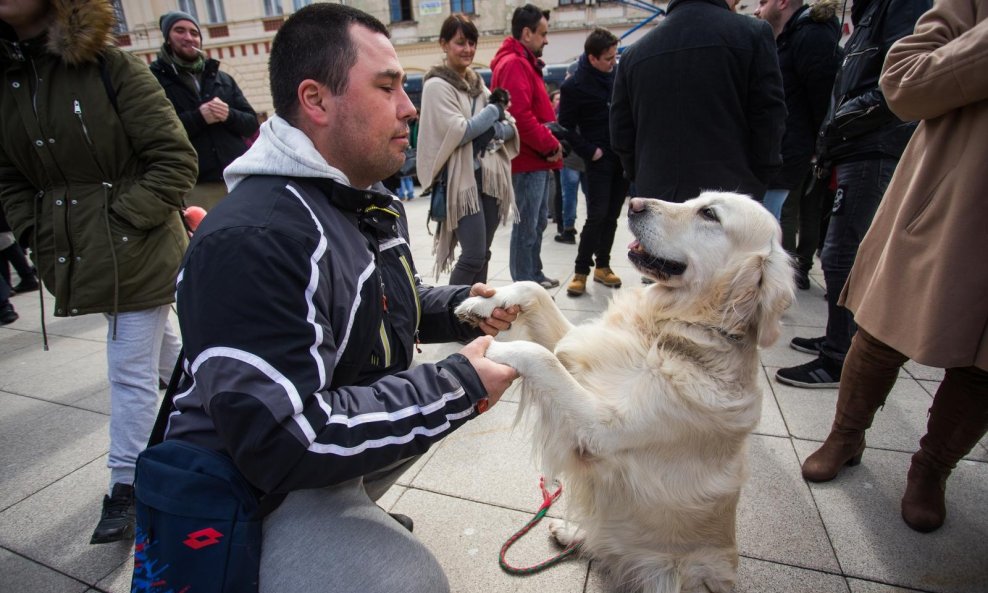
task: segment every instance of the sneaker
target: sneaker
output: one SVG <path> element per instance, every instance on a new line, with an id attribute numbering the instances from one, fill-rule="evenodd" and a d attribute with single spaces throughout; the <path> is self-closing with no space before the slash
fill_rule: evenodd
<path id="1" fill-rule="evenodd" d="M 820 336 L 822 337 L 808 338 L 794 337 L 790 342 L 790 347 L 798 351 L 810 354 L 817 355 L 821 353 L 823 344 L 825 341 L 825 336 Z"/>
<path id="2" fill-rule="evenodd" d="M 795 273 L 795 284 L 798 289 L 803 290 L 808 290 L 810 287 L 810 280 L 807 272 L 802 270 L 797 270 Z"/>
<path id="3" fill-rule="evenodd" d="M 568 244 L 576 244 L 576 233 L 575 229 L 567 229 L 555 235 L 554 240 L 561 243 Z"/>
<path id="4" fill-rule="evenodd" d="M 1 306 L 0 307 L 0 325 L 7 325 L 19 319 L 19 316 L 14 309 L 13 305 L 8 302 Z"/>
<path id="5" fill-rule="evenodd" d="M 782 383 L 803 388 L 835 388 L 839 386 L 842 364 L 834 362 L 821 356 L 812 361 L 795 367 L 779 369 L 776 374 L 776 380 Z"/>
<path id="6" fill-rule="evenodd" d="M 574 274 L 574 276 L 567 288 L 567 294 L 574 297 L 583 295 L 586 292 L 587 274 Z"/>
<path id="7" fill-rule="evenodd" d="M 133 537 L 135 521 L 134 494 L 133 486 L 123 483 L 117 483 L 112 486 L 111 496 L 104 496 L 103 507 L 100 520 L 91 537 L 90 544 L 98 544 L 114 542 Z"/>
<path id="8" fill-rule="evenodd" d="M 598 267 L 594 269 L 593 279 L 594 281 L 602 284 L 608 287 L 615 288 L 620 288 L 622 284 L 621 279 L 608 267 Z"/>
<path id="9" fill-rule="evenodd" d="M 549 278 L 544 276 L 543 279 L 538 282 L 543 288 L 548 289 L 557 287 L 561 284 L 558 279 Z"/>

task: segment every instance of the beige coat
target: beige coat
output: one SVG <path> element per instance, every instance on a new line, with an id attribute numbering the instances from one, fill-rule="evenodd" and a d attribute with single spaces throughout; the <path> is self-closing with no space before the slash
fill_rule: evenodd
<path id="1" fill-rule="evenodd" d="M 891 109 L 903 120 L 922 120 L 903 155 L 871 227 L 863 241 L 841 299 L 844 305 L 854 312 L 857 323 L 869 333 L 919 363 L 942 368 L 974 366 L 988 371 L 988 19 L 988 4 L 981 0 L 937 0 L 933 8 L 919 19 L 915 33 L 900 40 L 889 51 L 880 82 Z"/>

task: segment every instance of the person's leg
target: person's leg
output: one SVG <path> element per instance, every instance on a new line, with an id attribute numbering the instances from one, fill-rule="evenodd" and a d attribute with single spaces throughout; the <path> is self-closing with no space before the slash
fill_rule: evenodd
<path id="1" fill-rule="evenodd" d="M 484 215 L 486 244 L 485 253 L 484 264 L 474 281 L 479 282 L 486 283 L 488 279 L 488 270 L 489 262 L 492 256 L 491 249 L 495 234 L 500 223 L 499 216 L 499 205 L 497 199 L 491 196 L 482 195 L 481 204 Z"/>
<path id="2" fill-rule="evenodd" d="M 175 332 L 170 320 L 166 319 L 162 337 L 161 349 L 159 359 L 158 375 L 161 382 L 168 383 L 175 368 L 182 346 L 181 340 Z"/>
<path id="3" fill-rule="evenodd" d="M 606 164 L 601 163 L 604 159 L 587 163 L 587 179 L 588 191 L 586 197 L 586 219 L 580 235 L 574 273 L 588 275 L 594 264 L 594 256 L 597 250 L 605 220 L 609 211 L 610 187 L 610 178 Z"/>
<path id="4" fill-rule="evenodd" d="M 0 278 L 0 325 L 6 325 L 15 322 L 19 317 L 9 299 L 11 293 L 11 289 L 8 283 L 2 278 Z"/>
<path id="5" fill-rule="evenodd" d="M 552 279 L 545 276 L 543 269 L 543 263 L 541 257 L 541 250 L 544 232 L 548 225 L 548 210 L 550 198 L 555 190 L 555 183 L 554 178 L 550 171 L 543 171 L 536 173 L 541 180 L 542 189 L 541 190 L 542 196 L 535 228 L 535 242 L 532 257 L 535 274 L 539 282 L 546 286 L 558 286 L 558 280 Z"/>
<path id="6" fill-rule="evenodd" d="M 162 305 L 156 308 L 105 316 L 108 323 L 107 346 L 108 375 L 110 386 L 111 410 L 109 427 L 110 443 L 108 466 L 110 470 L 110 496 L 104 498 L 103 514 L 90 543 L 104 543 L 121 540 L 133 534 L 133 489 L 134 473 L 137 456 L 146 446 L 158 409 L 158 375 L 162 337 L 170 308 Z"/>
<path id="7" fill-rule="evenodd" d="M 844 364 L 832 428 L 823 445 L 806 459 L 802 466 L 802 475 L 809 481 L 820 482 L 832 480 L 845 465 L 858 465 L 865 446 L 865 432 L 871 425 L 876 411 L 882 406 L 895 383 L 900 369 L 908 358 L 860 329 L 853 339 Z"/>
<path id="8" fill-rule="evenodd" d="M 564 228 L 564 232 L 571 232 L 575 237 L 575 226 L 577 213 L 578 197 L 578 192 L 581 176 L 581 172 L 568 168 L 564 168 L 561 173 L 562 197 L 562 215 Z"/>
<path id="9" fill-rule="evenodd" d="M 766 191 L 763 200 L 763 205 L 777 220 L 781 220 L 783 204 L 785 203 L 789 193 L 789 189 L 770 189 Z"/>
<path id="10" fill-rule="evenodd" d="M 549 218 L 555 221 L 557 228 L 557 233 L 563 233 L 562 208 L 562 199 L 560 177 L 561 170 L 553 170 L 552 174 L 554 181 L 554 189 L 551 197 L 549 210 L 550 214 Z"/>
<path id="11" fill-rule="evenodd" d="M 612 250 L 618 224 L 618 220 L 624 210 L 624 206 L 628 192 L 629 182 L 623 177 L 623 171 L 615 158 L 611 163 L 611 167 L 608 175 L 609 179 L 606 208 L 600 227 L 600 233 L 595 254 L 595 264 L 597 269 L 610 269 L 611 250 Z"/>
<path id="12" fill-rule="evenodd" d="M 18 275 L 20 281 L 16 286 L 12 285 L 14 290 L 19 293 L 37 290 L 40 286 L 37 276 L 36 269 L 30 264 L 22 247 L 19 244 L 15 243 L 3 251 L 3 258 L 11 264 Z M 2 264 L 4 268 L 7 265 Z"/>
<path id="13" fill-rule="evenodd" d="M 511 175 L 518 215 L 518 220 L 514 222 L 511 233 L 509 259 L 509 269 L 513 281 L 539 281 L 533 258 L 533 251 L 536 247 L 536 235 L 543 196 L 544 181 L 535 173 L 520 173 Z"/>
<path id="14" fill-rule="evenodd" d="M 974 367 L 948 369 L 930 408 L 927 433 L 920 439 L 920 450 L 913 455 L 907 478 L 907 486 L 901 502 L 901 514 L 908 526 L 916 531 L 925 532 L 936 530 L 943 524 L 946 515 L 945 488 L 947 479 L 960 460 L 971 451 L 988 430 L 988 372 Z"/>
<path id="15" fill-rule="evenodd" d="M 443 593 L 449 591 L 449 584 L 441 567 L 431 552 L 406 529 L 373 502 L 358 478 L 330 488 L 291 492 L 278 508 L 264 519 L 258 593 L 282 593 L 288 591 L 330 591 L 372 593 Z M 299 543 L 304 543 L 304 553 L 300 553 Z"/>
<path id="16" fill-rule="evenodd" d="M 455 232 L 460 248 L 460 254 L 450 275 L 449 285 L 472 285 L 486 264 L 487 251 L 485 231 L 486 226 L 484 209 L 480 209 L 476 212 L 460 218 Z"/>

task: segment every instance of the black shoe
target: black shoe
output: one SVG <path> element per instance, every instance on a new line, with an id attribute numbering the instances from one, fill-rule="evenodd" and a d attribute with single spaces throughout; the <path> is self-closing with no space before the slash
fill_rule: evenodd
<path id="1" fill-rule="evenodd" d="M 572 230 L 565 230 L 555 235 L 554 240 L 557 242 L 568 244 L 576 244 L 576 231 L 571 229 Z"/>
<path id="2" fill-rule="evenodd" d="M 819 356 L 822 350 L 822 346 L 825 341 L 825 336 L 820 336 L 822 337 L 808 338 L 794 337 L 790 342 L 790 347 L 798 351 Z"/>
<path id="3" fill-rule="evenodd" d="M 798 289 L 803 290 L 808 290 L 810 287 L 810 280 L 807 272 L 802 270 L 797 270 L 795 274 L 795 284 Z"/>
<path id="4" fill-rule="evenodd" d="M 159 392 L 167 389 L 168 387 L 168 383 L 163 380 L 164 379 L 159 378 L 158 385 Z"/>
<path id="5" fill-rule="evenodd" d="M 12 305 L 8 302 L 0 307 L 0 325 L 7 325 L 19 319 L 19 316 L 14 309 Z"/>
<path id="6" fill-rule="evenodd" d="M 114 542 L 133 537 L 135 521 L 134 496 L 134 487 L 128 484 L 118 483 L 112 486 L 111 496 L 104 496 L 101 518 L 91 537 L 90 544 L 98 544 Z"/>
<path id="7" fill-rule="evenodd" d="M 803 388 L 835 388 L 839 386 L 842 364 L 821 356 L 811 362 L 794 367 L 779 369 L 776 374 L 776 380 L 782 383 Z"/>
<path id="8" fill-rule="evenodd" d="M 407 515 L 395 513 L 389 513 L 389 515 L 406 529 L 410 532 L 413 532 L 414 524 L 413 520 L 409 517 Z"/>

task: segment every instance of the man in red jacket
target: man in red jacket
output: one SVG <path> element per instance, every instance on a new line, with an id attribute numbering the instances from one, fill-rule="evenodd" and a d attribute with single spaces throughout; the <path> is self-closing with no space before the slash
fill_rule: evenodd
<path id="1" fill-rule="evenodd" d="M 515 9 L 512 18 L 512 36 L 505 39 L 492 61 L 492 87 L 502 87 L 509 91 L 511 99 L 509 110 L 516 120 L 521 143 L 520 153 L 512 161 L 512 179 L 519 219 L 513 226 L 510 247 L 510 273 L 514 281 L 528 280 L 538 282 L 547 289 L 557 287 L 560 281 L 545 276 L 542 269 L 541 253 L 542 235 L 547 225 L 549 196 L 552 192 L 552 170 L 562 168 L 562 147 L 545 125 L 556 120 L 542 77 L 542 50 L 548 43 L 547 37 L 549 13 L 530 3 Z"/>

